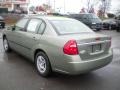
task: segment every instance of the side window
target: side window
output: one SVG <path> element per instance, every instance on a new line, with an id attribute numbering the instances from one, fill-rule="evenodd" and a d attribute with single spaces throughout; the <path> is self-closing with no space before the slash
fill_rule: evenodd
<path id="1" fill-rule="evenodd" d="M 27 31 L 30 32 L 34 32 L 34 34 L 39 27 L 39 25 L 43 22 L 41 20 L 35 19 L 31 19 L 27 27 Z"/>
<path id="2" fill-rule="evenodd" d="M 21 19 L 21 20 L 17 22 L 16 26 L 20 28 L 24 28 L 26 25 L 28 21 L 28 19 Z"/>
<path id="3" fill-rule="evenodd" d="M 89 17 L 89 15 L 87 15 L 83 14 L 82 17 L 84 19 L 90 18 Z"/>
<path id="4" fill-rule="evenodd" d="M 46 26 L 45 22 L 42 22 L 39 29 L 38 30 L 39 35 L 40 34 L 44 31 Z"/>

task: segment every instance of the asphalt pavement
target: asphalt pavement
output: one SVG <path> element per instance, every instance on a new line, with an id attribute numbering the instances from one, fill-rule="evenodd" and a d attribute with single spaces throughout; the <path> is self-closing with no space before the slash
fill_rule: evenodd
<path id="1" fill-rule="evenodd" d="M 25 58 L 20 55 L 13 52 L 6 54 L 4 51 L 2 43 L 2 39 L 0 39 L 0 90 L 120 90 L 120 33 L 118 33 L 114 31 L 102 31 L 97 33 L 100 33 L 112 36 L 112 46 L 114 53 L 114 57 L 112 63 L 98 70 L 85 74 L 75 76 L 65 75 L 57 73 L 53 73 L 53 75 L 52 76 L 48 78 L 44 78 L 38 75 L 36 70 L 34 64 Z"/>
<path id="2" fill-rule="evenodd" d="M 0 31 L 0 40 L 2 37 L 2 31 Z"/>

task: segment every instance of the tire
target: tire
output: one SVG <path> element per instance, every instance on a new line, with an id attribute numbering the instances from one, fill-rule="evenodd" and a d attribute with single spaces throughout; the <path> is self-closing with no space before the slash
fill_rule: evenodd
<path id="1" fill-rule="evenodd" d="M 5 52 L 10 52 L 11 50 L 10 46 L 9 45 L 8 41 L 6 37 L 3 37 L 3 45 Z"/>
<path id="2" fill-rule="evenodd" d="M 102 29 L 97 29 L 97 31 L 100 31 Z"/>
<path id="3" fill-rule="evenodd" d="M 48 58 L 46 54 L 45 53 L 40 51 L 41 52 L 38 52 L 35 56 L 35 65 L 37 70 L 40 75 L 44 77 L 48 77 L 51 73 L 52 71 L 50 63 Z"/>
<path id="4" fill-rule="evenodd" d="M 117 32 L 120 32 L 120 30 L 117 30 Z"/>
<path id="5" fill-rule="evenodd" d="M 3 29 L 6 27 L 3 25 L 2 28 Z"/>
<path id="6" fill-rule="evenodd" d="M 116 30 L 118 32 L 120 32 L 120 27 L 117 27 Z"/>

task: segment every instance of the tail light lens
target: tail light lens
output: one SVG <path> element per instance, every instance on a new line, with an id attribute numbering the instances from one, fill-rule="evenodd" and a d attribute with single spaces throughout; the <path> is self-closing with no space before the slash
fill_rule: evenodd
<path id="1" fill-rule="evenodd" d="M 63 50 L 64 54 L 72 55 L 76 55 L 79 54 L 77 44 L 75 40 L 70 40 L 64 45 Z"/>
<path id="2" fill-rule="evenodd" d="M 98 37 L 94 40 L 99 41 L 100 39 L 100 37 Z"/>

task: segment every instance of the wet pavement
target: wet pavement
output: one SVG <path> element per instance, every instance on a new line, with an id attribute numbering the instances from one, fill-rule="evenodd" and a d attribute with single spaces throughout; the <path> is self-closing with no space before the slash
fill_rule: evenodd
<path id="1" fill-rule="evenodd" d="M 0 31 L 0 40 L 2 37 L 2 31 Z"/>
<path id="2" fill-rule="evenodd" d="M 115 31 L 102 31 L 98 33 L 106 34 L 112 36 L 112 47 L 114 52 L 114 56 L 113 61 L 112 63 L 105 67 L 87 74 L 80 75 L 76 76 L 62 75 L 64 74 L 54 73 L 51 77 L 47 78 L 43 78 L 37 74 L 34 64 L 25 58 L 14 52 L 7 54 L 4 52 L 2 44 L 2 39 L 0 39 L 0 90 L 120 90 L 120 33 L 116 33 Z"/>

